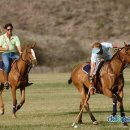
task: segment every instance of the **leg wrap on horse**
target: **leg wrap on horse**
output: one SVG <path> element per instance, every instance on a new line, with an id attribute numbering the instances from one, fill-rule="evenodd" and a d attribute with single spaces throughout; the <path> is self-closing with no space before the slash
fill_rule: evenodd
<path id="1" fill-rule="evenodd" d="M 15 113 L 17 110 L 16 106 L 13 106 L 12 112 Z"/>
<path id="2" fill-rule="evenodd" d="M 125 115 L 124 109 L 123 106 L 120 107 L 121 117 L 124 117 Z"/>
<path id="3" fill-rule="evenodd" d="M 21 102 L 19 105 L 18 104 L 16 109 L 19 110 L 22 106 Z"/>
<path id="4" fill-rule="evenodd" d="M 114 100 L 113 103 L 113 111 L 112 115 L 115 116 L 117 112 L 117 100 Z"/>

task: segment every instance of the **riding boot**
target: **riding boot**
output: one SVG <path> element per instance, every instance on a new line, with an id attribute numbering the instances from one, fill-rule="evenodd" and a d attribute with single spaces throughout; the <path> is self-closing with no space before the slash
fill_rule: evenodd
<path id="1" fill-rule="evenodd" d="M 96 93 L 96 90 L 94 86 L 93 80 L 94 80 L 92 76 L 89 76 L 89 81 L 91 84 L 91 86 L 89 90 L 91 96 L 92 95 Z"/>
<path id="2" fill-rule="evenodd" d="M 8 78 L 8 74 L 6 72 L 5 76 L 6 82 L 4 83 L 4 87 L 7 89 L 9 89 L 9 85 Z"/>

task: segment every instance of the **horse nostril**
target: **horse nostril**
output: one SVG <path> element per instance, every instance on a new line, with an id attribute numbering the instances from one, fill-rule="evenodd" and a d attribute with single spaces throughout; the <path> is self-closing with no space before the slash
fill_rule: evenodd
<path id="1" fill-rule="evenodd" d="M 35 61 L 35 65 L 37 65 L 38 64 L 36 59 Z"/>
<path id="2" fill-rule="evenodd" d="M 33 66 L 36 66 L 38 64 L 37 61 L 38 60 L 33 60 L 32 62 Z"/>

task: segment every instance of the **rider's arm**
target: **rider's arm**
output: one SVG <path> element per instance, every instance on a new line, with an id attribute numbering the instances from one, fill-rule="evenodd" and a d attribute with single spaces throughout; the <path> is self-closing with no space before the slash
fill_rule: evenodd
<path id="1" fill-rule="evenodd" d="M 21 50 L 21 46 L 16 46 L 19 53 L 21 56 L 22 51 Z"/>
<path id="2" fill-rule="evenodd" d="M 91 59 L 91 65 L 90 76 L 93 76 L 94 71 L 96 67 L 97 58 L 97 54 L 93 53 L 92 52 Z"/>
<path id="3" fill-rule="evenodd" d="M 112 45 L 114 49 L 120 49 L 122 47 L 118 44 L 114 43 Z"/>
<path id="4" fill-rule="evenodd" d="M 91 62 L 91 65 L 90 76 L 92 76 L 93 78 L 93 74 L 96 67 L 96 62 Z"/>
<path id="5" fill-rule="evenodd" d="M 5 48 L 4 49 L 1 45 L 0 47 L 0 51 L 8 51 L 9 49 L 8 45 L 7 44 Z"/>
<path id="6" fill-rule="evenodd" d="M 103 47 L 104 46 L 106 48 L 116 48 L 117 49 L 122 47 L 118 44 L 116 43 L 103 42 L 101 43 Z"/>
<path id="7" fill-rule="evenodd" d="M 4 47 L 3 45 L 5 41 L 4 42 L 4 37 L 5 39 L 4 35 L 1 35 L 0 38 L 0 51 L 2 52 L 10 50 L 9 49 L 9 47 L 7 43 L 5 43 Z"/>
<path id="8" fill-rule="evenodd" d="M 21 55 L 22 52 L 21 45 L 18 35 L 17 37 L 16 35 L 15 40 L 17 49 L 20 55 Z"/>

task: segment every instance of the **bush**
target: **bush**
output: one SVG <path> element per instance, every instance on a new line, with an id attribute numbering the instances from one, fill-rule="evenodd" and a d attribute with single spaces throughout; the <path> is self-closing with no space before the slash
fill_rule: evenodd
<path id="1" fill-rule="evenodd" d="M 74 40 L 67 40 L 67 42 L 65 43 L 53 43 L 53 44 L 51 43 L 45 44 L 43 48 L 37 47 L 36 50 L 36 57 L 37 55 L 39 65 L 42 65 L 51 67 L 64 66 L 68 64 L 69 65 L 74 62 L 78 62 L 82 60 L 87 59 L 87 54 L 81 50 L 80 44 Z"/>

